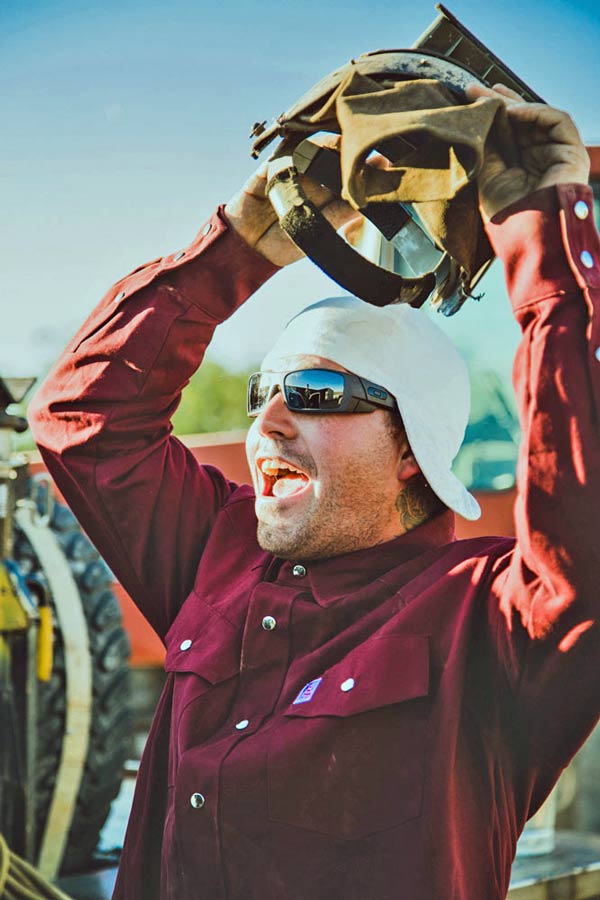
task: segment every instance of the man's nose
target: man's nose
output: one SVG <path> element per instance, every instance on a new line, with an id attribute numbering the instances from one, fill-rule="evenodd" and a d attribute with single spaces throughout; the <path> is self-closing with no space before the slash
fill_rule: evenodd
<path id="1" fill-rule="evenodd" d="M 282 437 L 289 440 L 295 436 L 297 432 L 296 417 L 289 409 L 285 403 L 282 392 L 279 390 L 272 394 L 272 395 L 264 408 L 257 418 L 256 422 L 259 433 L 265 436 L 275 436 Z"/>

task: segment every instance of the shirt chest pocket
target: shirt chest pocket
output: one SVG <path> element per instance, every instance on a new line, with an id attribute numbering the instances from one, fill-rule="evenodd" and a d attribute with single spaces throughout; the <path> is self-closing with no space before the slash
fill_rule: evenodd
<path id="1" fill-rule="evenodd" d="M 420 635 L 388 635 L 371 639 L 323 674 L 314 688 L 317 678 L 286 710 L 270 741 L 268 757 L 268 791 L 269 817 L 273 820 L 343 839 L 358 839 L 392 828 L 421 815 L 429 702 L 429 664 L 428 637 Z"/>
<path id="2" fill-rule="evenodd" d="M 169 760 L 169 784 L 174 784 L 179 762 L 184 753 L 209 739 L 221 726 L 228 715 L 235 696 L 239 671 L 240 637 L 234 626 L 203 600 L 195 591 L 186 600 L 165 638 L 167 649 L 165 668 L 172 683 L 171 734 Z"/>

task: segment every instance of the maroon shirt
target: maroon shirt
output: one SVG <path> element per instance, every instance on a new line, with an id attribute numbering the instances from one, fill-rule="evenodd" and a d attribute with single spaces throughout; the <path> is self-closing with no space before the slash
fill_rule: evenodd
<path id="1" fill-rule="evenodd" d="M 518 833 L 598 719 L 600 700 L 598 653 L 600 449 L 600 242 L 593 226 L 591 190 L 571 185 L 536 192 L 489 232 L 504 263 L 514 309 L 524 333 L 516 364 L 516 388 L 523 425 L 515 540 L 492 538 L 456 541 L 450 512 L 388 543 L 304 566 L 272 557 L 257 546 L 252 490 L 229 483 L 215 468 L 201 467 L 169 430 L 180 389 L 198 365 L 214 329 L 275 270 L 215 216 L 185 253 L 156 260 L 117 283 L 84 325 L 38 395 L 32 415 L 37 440 L 58 485 L 122 583 L 166 642 L 168 676 L 141 766 L 115 897 L 130 900 L 406 900 L 481 900 L 505 897 Z"/>

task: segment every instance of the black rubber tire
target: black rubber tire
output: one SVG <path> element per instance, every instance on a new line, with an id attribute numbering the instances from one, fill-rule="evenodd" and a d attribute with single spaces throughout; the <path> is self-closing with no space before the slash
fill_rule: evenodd
<path id="1" fill-rule="evenodd" d="M 52 514 L 51 527 L 68 561 L 78 587 L 88 627 L 93 670 L 93 701 L 88 753 L 61 869 L 62 875 L 80 871 L 90 864 L 112 802 L 119 792 L 125 760 L 130 756 L 133 731 L 133 715 L 130 704 L 129 675 L 130 644 L 123 626 L 119 604 L 112 590 L 113 577 L 110 571 L 86 536 L 68 507 L 57 503 Z M 39 684 L 36 783 L 36 840 L 39 848 L 61 755 L 65 718 L 65 665 L 62 636 L 54 615 L 54 664 L 50 682 Z M 38 579 L 47 585 L 47 579 L 29 541 L 17 526 L 15 537 L 14 557 L 24 577 Z"/>

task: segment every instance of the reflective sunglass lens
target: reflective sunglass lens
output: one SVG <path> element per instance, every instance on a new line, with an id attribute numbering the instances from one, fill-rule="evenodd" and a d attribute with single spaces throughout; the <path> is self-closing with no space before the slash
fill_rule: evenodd
<path id="1" fill-rule="evenodd" d="M 330 411 L 340 409 L 343 403 L 345 381 L 343 373 L 314 369 L 291 372 L 284 377 L 284 389 L 287 405 L 292 409 L 298 410 L 307 409 Z"/>
<path id="2" fill-rule="evenodd" d="M 251 376 L 249 380 L 248 393 L 248 415 L 257 414 L 266 405 L 272 382 L 270 378 L 264 377 L 260 372 Z"/>

